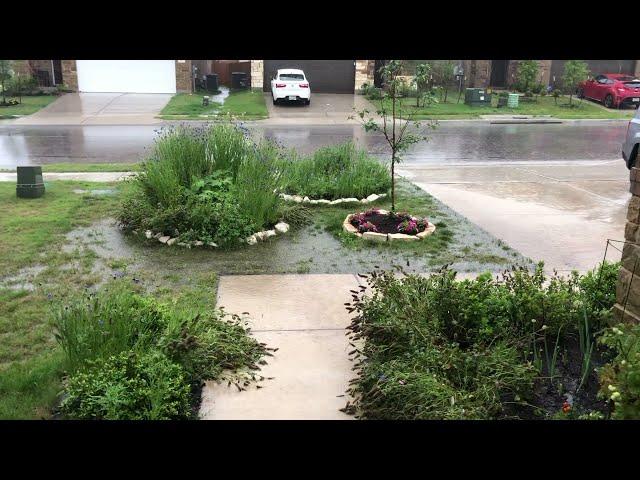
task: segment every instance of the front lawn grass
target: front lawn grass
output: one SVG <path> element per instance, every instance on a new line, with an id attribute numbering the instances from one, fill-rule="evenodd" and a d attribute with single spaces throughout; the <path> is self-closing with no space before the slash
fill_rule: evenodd
<path id="1" fill-rule="evenodd" d="M 205 93 L 183 94 L 176 94 L 160 113 L 160 118 L 167 119 L 215 119 L 215 116 L 224 117 L 229 115 L 246 120 L 266 119 L 268 114 L 262 91 L 255 90 L 232 91 L 223 104 L 212 102 L 206 107 L 202 105 L 202 99 Z"/>
<path id="2" fill-rule="evenodd" d="M 478 118 L 482 115 L 523 115 L 544 116 L 549 115 L 556 118 L 565 119 L 621 119 L 633 117 L 635 110 L 609 110 L 587 100 L 581 100 L 575 97 L 572 100 L 572 104 L 576 107 L 568 108 L 569 97 L 558 98 L 557 103 L 552 96 L 538 96 L 536 102 L 523 102 L 521 96 L 518 108 L 497 108 L 498 96 L 495 92 L 492 96 L 492 106 L 478 107 L 464 104 L 464 91 L 457 104 L 458 92 L 450 92 L 447 99 L 447 103 L 439 102 L 426 107 L 415 107 L 416 99 L 410 97 L 402 99 L 404 108 L 411 112 L 416 112 L 415 119 L 469 119 Z M 369 100 L 375 107 L 379 109 L 380 100 Z M 385 106 L 389 108 L 391 103 L 388 99 L 384 99 Z"/>
<path id="3" fill-rule="evenodd" d="M 147 272 L 143 267 L 129 273 L 128 261 L 115 259 L 111 262 L 98 256 L 93 249 L 104 246 L 104 239 L 90 231 L 80 237 L 89 248 L 82 248 L 67 239 L 66 234 L 74 229 L 86 227 L 111 216 L 119 200 L 119 188 L 116 184 L 67 181 L 47 182 L 45 196 L 38 199 L 18 199 L 15 194 L 15 183 L 0 182 L 0 273 L 0 382 L 0 419 L 32 419 L 49 418 L 62 388 L 61 380 L 65 369 L 64 356 L 53 335 L 52 312 L 58 305 L 66 305 L 69 299 L 95 288 L 110 275 L 125 273 L 127 277 L 143 285 L 153 284 L 154 297 L 166 304 L 172 313 L 194 316 L 204 309 L 214 309 L 218 275 L 213 271 L 193 272 L 186 278 L 180 277 L 180 281 L 158 277 L 157 272 Z M 77 194 L 73 190 L 103 190 L 108 188 L 116 190 L 112 195 Z"/>
<path id="4" fill-rule="evenodd" d="M 22 97 L 21 104 L 10 106 L 0 106 L 0 118 L 12 118 L 16 116 L 23 116 L 32 114 L 51 103 L 59 97 L 55 95 L 39 95 L 35 96 L 26 96 Z"/>

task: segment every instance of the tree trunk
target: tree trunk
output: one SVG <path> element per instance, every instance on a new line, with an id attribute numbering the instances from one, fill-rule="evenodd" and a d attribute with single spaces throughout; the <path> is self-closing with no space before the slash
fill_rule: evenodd
<path id="1" fill-rule="evenodd" d="M 391 169 L 392 184 L 391 191 L 391 204 L 392 202 L 391 211 L 395 213 L 395 159 L 396 155 L 395 151 L 392 152 Z"/>

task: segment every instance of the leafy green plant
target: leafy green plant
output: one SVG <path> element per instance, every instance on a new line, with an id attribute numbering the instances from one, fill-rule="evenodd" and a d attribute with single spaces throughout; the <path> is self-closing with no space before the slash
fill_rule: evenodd
<path id="1" fill-rule="evenodd" d="M 611 417 L 615 419 L 640 419 L 640 324 L 628 325 L 622 323 L 607 329 L 598 342 L 610 349 L 613 357 L 611 361 L 602 367 L 599 371 L 601 388 L 599 393 L 600 397 L 608 400 L 612 409 Z"/>
<path id="2" fill-rule="evenodd" d="M 256 374 L 240 374 L 241 370 L 255 371 L 265 355 L 271 355 L 266 347 L 252 338 L 238 316 L 232 316 L 229 321 L 223 311 L 196 312 L 171 309 L 149 296 L 137 293 L 125 280 L 115 280 L 103 291 L 86 299 L 78 299 L 57 311 L 55 317 L 56 337 L 65 355 L 63 363 L 69 376 L 65 384 L 64 400 L 59 410 L 68 418 L 91 419 L 166 419 L 189 418 L 198 402 L 198 389 L 205 380 L 220 380 L 224 373 L 231 381 L 241 377 L 243 382 L 262 379 Z"/>
<path id="3" fill-rule="evenodd" d="M 185 373 L 181 366 L 172 362 L 165 356 L 158 352 L 139 354 L 132 352 L 121 352 L 120 354 L 87 362 L 85 371 L 72 375 L 66 382 L 65 398 L 61 405 L 60 410 L 67 418 L 92 420 L 160 420 L 187 419 L 191 417 L 190 387 L 185 378 Z"/>
<path id="4" fill-rule="evenodd" d="M 534 416 L 555 414 L 534 403 L 540 400 L 534 386 L 549 382 L 545 389 L 557 395 L 565 394 L 565 388 L 559 380 L 571 375 L 572 393 L 576 396 L 588 384 L 592 387 L 595 332 L 592 327 L 604 321 L 603 310 L 589 307 L 593 298 L 609 298 L 616 285 L 610 278 L 597 284 L 598 270 L 583 277 L 575 273 L 566 277 L 545 275 L 540 263 L 533 272 L 518 267 L 494 278 L 489 274 L 481 274 L 473 280 L 457 281 L 455 272 L 445 269 L 428 277 L 409 275 L 398 277 L 389 272 L 375 272 L 367 276 L 370 288 L 353 293 L 353 301 L 346 309 L 357 314 L 349 328 L 357 376 L 349 392 L 355 400 L 345 409 L 366 418 L 410 419 L 479 418 L 508 418 L 525 413 Z M 577 337 L 580 350 L 574 358 L 581 367 L 578 373 L 565 365 L 568 346 L 574 345 Z M 612 277 L 619 264 L 605 264 L 601 267 L 602 277 Z M 588 393 L 595 399 L 595 392 Z"/>

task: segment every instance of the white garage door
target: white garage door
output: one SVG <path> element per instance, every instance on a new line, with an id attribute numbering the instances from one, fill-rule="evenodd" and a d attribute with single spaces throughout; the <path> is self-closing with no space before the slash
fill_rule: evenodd
<path id="1" fill-rule="evenodd" d="M 175 60 L 76 60 L 77 68 L 78 88 L 79 92 L 148 93 L 176 93 Z"/>

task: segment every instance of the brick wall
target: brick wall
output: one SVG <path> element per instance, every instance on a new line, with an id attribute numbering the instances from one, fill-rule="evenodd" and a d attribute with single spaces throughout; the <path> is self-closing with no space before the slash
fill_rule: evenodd
<path id="1" fill-rule="evenodd" d="M 192 66 L 192 60 L 175 60 L 176 80 L 176 89 L 178 93 L 192 93 L 193 89 Z"/>
<path id="2" fill-rule="evenodd" d="M 256 89 L 263 90 L 264 66 L 264 60 L 251 60 L 251 88 Z"/>
<path id="3" fill-rule="evenodd" d="M 62 60 L 62 77 L 63 82 L 70 90 L 77 91 L 78 89 L 78 84 L 77 71 L 76 60 Z"/>
<path id="4" fill-rule="evenodd" d="M 627 218 L 625 229 L 625 239 L 628 243 L 623 247 L 622 262 L 616 290 L 616 303 L 614 307 L 614 314 L 617 320 L 640 322 L 640 245 L 634 245 L 634 243 L 640 244 L 640 170 L 634 167 L 630 173 L 630 190 L 633 195 L 628 205 Z"/>

